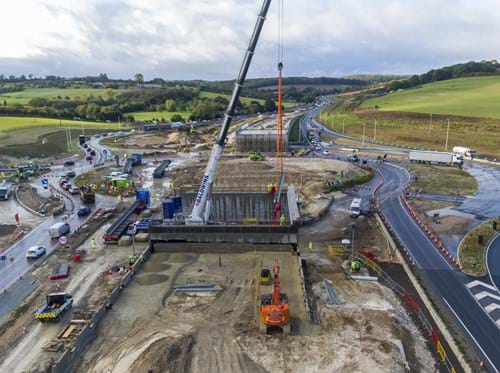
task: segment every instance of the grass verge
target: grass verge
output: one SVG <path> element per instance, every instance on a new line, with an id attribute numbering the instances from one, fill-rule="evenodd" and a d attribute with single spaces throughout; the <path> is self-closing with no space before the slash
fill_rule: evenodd
<path id="1" fill-rule="evenodd" d="M 461 266 L 463 272 L 469 275 L 478 277 L 486 275 L 487 271 L 485 261 L 485 251 L 488 245 L 488 243 L 500 229 L 500 218 L 496 219 L 498 230 L 493 229 L 493 220 L 490 220 L 480 225 L 466 235 L 459 245 L 458 254 Z M 480 235 L 482 238 L 480 241 Z"/>
<path id="2" fill-rule="evenodd" d="M 421 190 L 427 193 L 449 195 L 455 195 L 459 196 L 470 195 L 476 192 L 478 186 L 475 178 L 462 169 L 442 166 L 415 164 L 411 164 L 407 167 L 415 176 L 415 181 L 410 188 L 413 190 Z"/>

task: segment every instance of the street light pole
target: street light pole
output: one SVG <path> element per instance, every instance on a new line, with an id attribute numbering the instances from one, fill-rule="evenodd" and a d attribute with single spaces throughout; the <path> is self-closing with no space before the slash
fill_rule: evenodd
<path id="1" fill-rule="evenodd" d="M 448 146 L 449 132 L 449 130 L 450 122 L 448 118 L 447 125 L 446 140 L 445 146 L 445 150 L 447 150 Z"/>
<path id="2" fill-rule="evenodd" d="M 377 140 L 376 139 L 377 123 L 376 119 L 375 121 L 374 124 L 374 134 L 373 141 Z"/>
<path id="3" fill-rule="evenodd" d="M 342 132 L 345 133 L 345 116 L 343 119 L 342 130 Z"/>
<path id="4" fill-rule="evenodd" d="M 362 144 L 364 148 L 365 145 L 365 138 L 366 126 L 366 122 L 364 122 L 363 127 L 363 137 Z"/>

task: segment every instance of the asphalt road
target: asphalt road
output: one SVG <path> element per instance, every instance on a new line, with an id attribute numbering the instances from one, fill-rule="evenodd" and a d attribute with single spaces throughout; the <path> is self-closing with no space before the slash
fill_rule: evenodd
<path id="1" fill-rule="evenodd" d="M 51 239 L 48 235 L 48 228 L 57 222 L 65 221 L 69 223 L 72 231 L 78 227 L 86 218 L 79 217 L 76 213 L 80 203 L 78 194 L 75 196 L 70 196 L 71 202 L 66 196 L 65 198 L 67 209 L 73 204 L 76 208 L 72 211 L 65 211 L 65 214 L 56 217 L 50 216 L 19 241 L 5 251 L 8 260 L 4 261 L 0 261 L 0 292 L 10 288 L 11 285 L 17 281 L 25 274 L 31 270 L 35 264 L 44 261 L 44 256 L 35 261 L 28 261 L 25 256 L 27 251 L 30 247 L 40 245 L 46 247 L 48 254 L 54 249 L 57 240 Z M 48 177 L 49 183 L 59 190 L 58 182 L 60 173 L 73 169 L 77 175 L 82 173 L 94 167 L 94 165 L 104 162 L 104 157 L 103 153 L 104 147 L 98 143 L 98 139 L 92 138 L 90 142 L 92 147 L 96 150 L 96 158 L 93 163 L 83 160 L 76 161 L 74 167 L 55 166 L 51 171 Z M 100 207 L 107 208 L 113 205 L 113 199 L 97 196 L 95 208 Z M 41 185 L 40 177 L 33 182 L 34 185 Z M 111 155 L 109 149 L 106 149 L 107 154 Z M 9 261 L 11 257 L 15 260 L 13 262 Z M 69 216 L 64 221 L 64 215 Z"/>
<path id="2" fill-rule="evenodd" d="M 488 269 L 489 274 L 491 281 L 495 286 L 498 291 L 500 291 L 500 233 L 491 241 L 487 251 L 486 258 L 486 262 Z"/>
<path id="3" fill-rule="evenodd" d="M 432 290 L 433 298 L 442 305 L 444 309 L 448 309 L 458 325 L 462 328 L 477 353 L 491 372 L 497 372 L 500 368 L 500 330 L 468 290 L 466 286 L 472 279 L 451 267 L 406 211 L 399 198 L 401 186 L 407 183 L 409 179 L 406 170 L 390 165 L 381 165 L 377 167 L 384 176 L 385 181 L 378 194 L 382 210 L 398 236 L 414 258 L 417 270 L 427 288 Z"/>
<path id="4" fill-rule="evenodd" d="M 469 173 L 476 178 L 478 185 L 478 190 L 476 194 L 467 198 L 462 205 L 455 208 L 457 210 L 474 215 L 479 218 L 486 219 L 490 219 L 500 215 L 500 168 L 475 164 L 469 161 L 466 166 Z"/>

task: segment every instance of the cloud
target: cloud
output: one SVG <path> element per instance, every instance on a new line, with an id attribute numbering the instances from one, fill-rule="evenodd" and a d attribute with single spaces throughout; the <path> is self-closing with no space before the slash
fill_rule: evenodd
<path id="1" fill-rule="evenodd" d="M 132 77 L 135 72 L 143 72 L 146 78 L 161 77 L 168 79 L 230 79 L 235 78 L 262 0 L 84 0 L 64 2 L 57 0 L 19 0 L 4 4 L 0 16 L 0 74 L 33 74 L 37 76 L 51 74 L 70 76 L 104 73 L 114 77 Z M 285 0 L 285 71 L 287 75 L 341 75 L 355 73 L 405 73 L 422 72 L 430 68 L 473 59 L 496 58 L 500 45 L 498 37 L 500 30 L 500 3 L 495 0 L 421 0 L 417 1 L 395 0 L 335 0 L 317 0 L 311 1 Z M 271 76 L 276 74 L 277 54 L 277 0 L 272 5 L 249 75 L 256 76 Z"/>

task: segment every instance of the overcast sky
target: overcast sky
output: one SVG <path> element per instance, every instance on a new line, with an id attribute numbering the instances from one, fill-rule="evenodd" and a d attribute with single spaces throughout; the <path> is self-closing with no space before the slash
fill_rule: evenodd
<path id="1" fill-rule="evenodd" d="M 114 78 L 128 78 L 141 71 L 147 80 L 158 76 L 167 79 L 232 79 L 236 75 L 262 0 L 3 0 L 0 12 L 0 75 L 19 74 L 78 76 L 105 73 Z M 500 0 L 285 0 L 285 49 L 284 62 L 286 75 L 313 76 L 339 76 L 362 73 L 389 73 L 393 74 L 422 73 L 432 68 L 464 61 L 498 58 L 500 53 Z M 250 73 L 251 77 L 274 76 L 277 62 L 277 19 L 278 1 L 274 0 Z"/>

